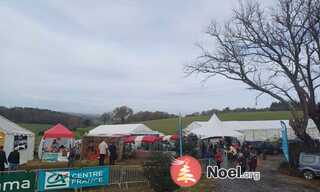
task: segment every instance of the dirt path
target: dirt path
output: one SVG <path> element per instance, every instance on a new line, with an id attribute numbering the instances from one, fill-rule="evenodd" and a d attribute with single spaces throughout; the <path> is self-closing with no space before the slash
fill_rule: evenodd
<path id="1" fill-rule="evenodd" d="M 223 180 L 219 179 L 220 180 L 215 180 L 217 184 L 216 191 L 219 192 L 272 192 L 270 191 L 279 192 L 320 192 L 320 183 L 319 179 L 316 181 L 305 181 L 303 178 L 287 176 L 282 174 L 277 171 L 277 168 L 281 159 L 280 157 L 270 157 L 265 161 L 260 161 L 260 165 L 257 170 L 261 172 L 261 180 L 257 181 L 242 179 L 236 179 L 232 180 L 228 179 Z"/>

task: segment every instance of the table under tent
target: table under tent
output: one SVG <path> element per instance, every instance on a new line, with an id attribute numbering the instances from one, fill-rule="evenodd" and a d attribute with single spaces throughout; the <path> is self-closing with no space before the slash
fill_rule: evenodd
<path id="1" fill-rule="evenodd" d="M 10 152 L 16 149 L 19 151 L 20 155 L 20 164 L 25 164 L 28 160 L 33 160 L 34 156 L 34 150 L 35 134 L 30 131 L 12 122 L 4 117 L 0 115 L 0 145 L 3 146 L 4 150 L 5 151 L 7 156 L 8 156 Z"/>
<path id="2" fill-rule="evenodd" d="M 67 157 L 71 147 L 74 147 L 75 143 L 74 137 L 75 137 L 74 133 L 67 128 L 61 124 L 58 124 L 45 131 L 40 143 L 38 153 L 39 159 L 44 160 L 42 161 L 53 162 L 61 161 L 65 162 L 68 161 Z"/>

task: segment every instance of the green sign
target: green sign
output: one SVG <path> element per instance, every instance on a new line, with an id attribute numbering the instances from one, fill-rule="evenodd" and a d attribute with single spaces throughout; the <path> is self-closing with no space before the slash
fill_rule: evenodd
<path id="1" fill-rule="evenodd" d="M 75 169 L 70 169 L 48 170 L 50 171 L 40 170 L 39 172 L 38 183 L 38 187 L 39 191 L 56 190 L 60 189 L 75 188 L 91 187 L 98 186 L 104 186 L 109 184 L 109 174 L 110 170 L 109 167 L 102 166 L 100 167 L 90 167 Z"/>
<path id="2" fill-rule="evenodd" d="M 0 192 L 27 192 L 34 191 L 35 189 L 35 173 L 33 172 L 3 172 L 5 173 L 0 173 Z"/>
<path id="3" fill-rule="evenodd" d="M 48 162 L 57 162 L 58 160 L 58 155 L 60 154 L 56 153 L 52 153 L 47 152 L 43 153 L 42 160 Z"/>

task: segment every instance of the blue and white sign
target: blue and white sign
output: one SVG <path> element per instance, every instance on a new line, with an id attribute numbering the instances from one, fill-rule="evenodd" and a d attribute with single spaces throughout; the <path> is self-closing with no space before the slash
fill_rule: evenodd
<path id="1" fill-rule="evenodd" d="M 80 188 L 98 186 L 109 185 L 109 167 L 87 167 L 89 168 L 84 168 L 65 170 L 55 170 L 49 171 L 41 170 L 39 173 L 39 180 L 38 184 L 39 191 L 53 190 L 71 188 Z"/>
<path id="2" fill-rule="evenodd" d="M 285 123 L 286 122 L 281 121 L 281 134 L 282 146 L 282 150 L 287 161 L 289 161 L 289 153 L 288 140 L 287 131 L 287 127 Z"/>

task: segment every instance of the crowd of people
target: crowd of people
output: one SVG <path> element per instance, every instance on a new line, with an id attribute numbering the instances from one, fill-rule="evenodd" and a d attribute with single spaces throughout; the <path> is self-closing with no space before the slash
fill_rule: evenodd
<path id="1" fill-rule="evenodd" d="M 209 142 L 211 141 L 203 142 L 201 144 L 201 158 L 213 158 L 217 166 L 220 168 L 222 163 L 227 160 L 231 166 L 240 166 L 242 172 L 248 171 L 252 171 L 253 172 L 256 170 L 258 161 L 257 154 L 257 152 L 249 145 L 245 143 L 241 146 L 239 142 L 233 143 L 227 143 L 222 140 L 217 141 L 219 142 Z"/>

